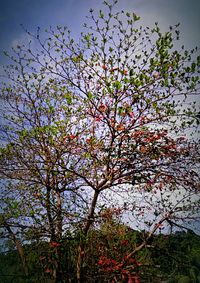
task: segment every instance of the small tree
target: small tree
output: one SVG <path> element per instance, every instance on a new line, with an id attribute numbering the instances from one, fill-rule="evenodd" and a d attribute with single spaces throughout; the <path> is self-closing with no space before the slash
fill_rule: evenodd
<path id="1" fill-rule="evenodd" d="M 14 63 L 6 69 L 8 79 L 2 87 L 2 94 L 8 106 L 5 117 L 5 136 L 8 143 L 1 149 L 1 177 L 15 185 L 12 191 L 13 197 L 20 193 L 30 219 L 39 223 L 45 231 L 44 235 L 57 246 L 54 275 L 55 280 L 61 280 L 60 255 L 60 243 L 66 230 L 75 228 L 81 231 L 77 263 L 77 282 L 83 281 L 82 267 L 85 253 L 85 240 L 91 227 L 95 222 L 105 198 L 111 190 L 116 198 L 119 191 L 124 194 L 135 192 L 148 192 L 151 196 L 156 191 L 161 192 L 179 190 L 198 192 L 199 184 L 198 166 L 199 162 L 199 146 L 197 141 L 183 138 L 183 131 L 196 126 L 199 122 L 199 111 L 194 102 L 188 104 L 187 97 L 198 94 L 199 86 L 199 78 L 200 56 L 196 56 L 197 48 L 187 52 L 183 45 L 179 51 L 175 49 L 174 44 L 179 38 L 178 26 L 170 27 L 169 31 L 162 33 L 157 23 L 153 28 L 138 26 L 139 17 L 133 13 L 114 12 L 116 1 L 111 4 L 104 2 L 107 12 L 99 11 L 98 16 L 90 9 L 89 28 L 86 23 L 84 27 L 90 31 L 81 34 L 79 44 L 74 40 L 67 28 L 57 27 L 56 32 L 52 29 L 47 30 L 48 37 L 44 39 L 39 29 L 36 35 L 28 33 L 38 50 L 33 49 L 31 40 L 28 46 L 17 46 L 13 55 L 9 56 Z M 168 213 L 162 214 L 158 222 L 152 223 L 150 232 L 144 242 L 129 254 L 127 260 L 134 255 L 159 228 L 164 222 L 171 221 L 177 212 L 184 211 L 187 207 L 169 205 Z M 193 204 L 189 201 L 190 208 L 197 207 Z"/>
<path id="2" fill-rule="evenodd" d="M 75 190 L 81 185 L 77 183 L 74 175 L 64 169 L 73 165 L 73 162 L 78 162 L 70 158 L 71 152 L 66 148 L 66 143 L 72 139 L 72 134 L 66 135 L 67 131 L 72 131 L 72 127 L 76 127 L 78 120 L 72 124 L 69 120 L 76 114 L 71 110 L 70 93 L 64 86 L 62 89 L 62 97 L 56 92 L 57 88 L 54 80 L 49 79 L 49 82 L 45 82 L 45 87 L 42 81 L 46 78 L 38 78 L 38 83 L 31 81 L 31 77 L 35 81 L 36 75 L 31 74 L 29 79 L 25 79 L 24 84 L 19 87 L 21 78 L 17 77 L 18 85 L 6 89 L 8 106 L 8 112 L 6 118 L 8 122 L 5 133 L 8 138 L 8 145 L 2 149 L 2 165 L 1 170 L 7 189 L 7 198 L 4 202 L 5 206 L 4 213 L 12 225 L 17 225 L 20 229 L 20 223 L 24 223 L 23 229 L 27 240 L 35 240 L 49 238 L 51 242 L 50 246 L 54 249 L 56 248 L 56 252 L 59 256 L 60 244 L 62 237 L 63 225 L 65 225 L 65 229 L 70 226 L 75 212 L 79 211 L 79 206 L 76 202 L 79 197 Z M 56 272 L 60 273 L 60 259 L 56 258 L 55 265 Z M 68 101 L 69 106 L 59 107 L 64 100 Z M 60 274 L 53 277 L 59 278 Z M 14 96 L 18 92 L 19 96 Z M 69 214 L 70 216 L 64 217 Z"/>

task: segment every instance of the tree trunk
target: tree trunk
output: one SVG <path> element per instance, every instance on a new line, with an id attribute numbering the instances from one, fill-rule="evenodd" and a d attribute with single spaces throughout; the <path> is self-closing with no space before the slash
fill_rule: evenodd
<path id="1" fill-rule="evenodd" d="M 85 245 L 84 240 L 81 240 L 78 249 L 77 267 L 77 282 L 80 283 L 84 283 L 82 266 L 83 266 L 84 259 L 85 253 Z M 93 198 L 91 205 L 86 222 L 82 232 L 83 232 L 84 237 L 85 235 L 86 237 L 90 228 L 90 227 L 94 221 L 94 214 L 97 201 L 99 195 L 99 191 L 95 190 Z"/>
<path id="2" fill-rule="evenodd" d="M 47 187 L 46 200 L 45 205 L 46 203 L 46 206 L 47 216 L 50 228 L 50 235 L 52 236 L 50 236 L 52 241 L 55 241 L 55 230 L 53 218 L 52 219 L 51 204 L 50 198 L 51 188 L 49 187 Z"/>
<path id="3" fill-rule="evenodd" d="M 56 194 L 57 198 L 57 202 L 56 221 L 56 239 L 59 244 L 61 244 L 60 241 L 62 238 L 62 208 L 60 192 L 58 190 Z M 58 246 L 56 249 L 56 251 L 57 257 L 55 261 L 56 267 L 56 277 L 55 275 L 56 281 L 54 282 L 58 283 L 62 282 L 62 262 L 61 264 L 62 259 L 61 250 L 61 246 Z"/>
<path id="4" fill-rule="evenodd" d="M 21 260 L 22 265 L 23 269 L 24 272 L 27 277 L 28 275 L 28 269 L 25 256 L 23 247 L 20 241 L 13 232 L 9 225 L 6 222 L 4 223 L 7 230 L 16 247 Z"/>
<path id="5" fill-rule="evenodd" d="M 83 276 L 82 267 L 84 259 L 84 244 L 80 243 L 78 249 L 77 267 L 77 282 L 79 283 L 83 283 L 83 278 L 82 278 Z"/>
<path id="6" fill-rule="evenodd" d="M 47 213 L 50 226 L 51 236 L 51 246 L 53 255 L 56 255 L 53 259 L 53 282 L 56 283 L 61 283 L 63 279 L 62 276 L 62 264 L 61 244 L 60 240 L 62 239 L 62 208 L 60 192 L 57 189 L 56 194 L 56 220 L 53 220 L 52 213 L 50 206 L 50 191 L 49 189 L 49 193 L 47 196 L 47 200 L 46 200 L 48 204 L 47 209 Z"/>

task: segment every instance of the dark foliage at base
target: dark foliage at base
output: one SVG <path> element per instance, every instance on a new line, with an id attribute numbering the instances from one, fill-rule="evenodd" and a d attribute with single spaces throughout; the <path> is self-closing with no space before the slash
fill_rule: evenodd
<path id="1" fill-rule="evenodd" d="M 131 247 L 142 242 L 143 234 L 129 229 L 124 226 L 118 226 L 118 234 L 110 232 L 106 234 L 104 231 L 91 231 L 89 236 L 90 240 L 88 242 L 85 256 L 84 277 L 83 282 L 99 283 L 110 282 L 140 282 L 151 283 L 162 282 L 175 283 L 200 282 L 200 236 L 190 232 L 181 232 L 169 235 L 162 234 L 154 236 L 151 242 L 147 243 L 146 247 L 137 254 L 134 258 L 130 258 L 129 263 L 123 268 L 123 261 Z M 52 248 L 49 247 L 49 243 L 44 242 L 25 246 L 26 258 L 29 270 L 28 276 L 24 275 L 21 267 L 20 260 L 16 251 L 12 251 L 0 254 L 0 279 L 2 283 L 21 282 L 49 282 L 53 282 L 51 273 L 53 269 L 51 265 L 53 261 L 53 258 L 57 256 Z M 62 282 L 76 282 L 76 265 L 77 249 L 79 237 L 65 239 L 61 244 L 62 262 Z M 131 274 L 133 281 L 129 280 L 129 274 Z"/>

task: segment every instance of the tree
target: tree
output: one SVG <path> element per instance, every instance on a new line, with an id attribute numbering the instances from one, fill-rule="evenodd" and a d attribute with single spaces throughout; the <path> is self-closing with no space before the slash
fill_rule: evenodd
<path id="1" fill-rule="evenodd" d="M 142 244 L 134 249 L 122 264 L 126 265 L 129 258 L 136 254 L 165 222 L 174 226 L 173 218 L 183 211 L 190 211 L 194 209 L 198 212 L 197 199 L 193 200 L 191 194 L 197 195 L 199 191 L 199 145 L 197 140 L 184 137 L 184 131 L 190 128 L 196 128 L 199 122 L 198 116 L 199 110 L 195 102 L 189 103 L 187 98 L 198 94 L 200 58 L 197 54 L 198 48 L 187 52 L 183 45 L 179 51 L 175 49 L 174 44 L 179 38 L 178 25 L 169 28 L 168 32 L 162 33 L 157 23 L 153 28 L 138 26 L 139 17 L 133 13 L 113 13 L 116 1 L 110 3 L 104 2 L 107 12 L 99 11 L 98 16 L 90 9 L 89 26 L 85 23 L 86 33 L 81 33 L 81 39 L 78 44 L 71 36 L 70 32 L 66 27 L 46 30 L 48 37 L 44 39 L 39 28 L 36 34 L 28 33 L 30 40 L 29 45 L 17 46 L 13 55 L 8 55 L 14 63 L 6 68 L 7 79 L 2 87 L 2 95 L 6 102 L 7 108 L 5 115 L 4 137 L 8 143 L 1 148 L 1 157 L 0 174 L 12 197 L 19 202 L 23 200 L 13 221 L 20 224 L 22 214 L 29 218 L 29 226 L 25 220 L 26 229 L 34 239 L 34 232 L 40 239 L 48 238 L 55 255 L 52 275 L 56 281 L 62 280 L 61 259 L 62 237 L 68 231 L 79 230 L 80 236 L 77 260 L 77 282 L 83 282 L 82 268 L 85 254 L 85 243 L 90 229 L 98 220 L 98 216 L 103 206 L 109 206 L 109 195 L 110 191 L 117 199 L 118 191 L 123 195 L 144 192 L 155 197 L 155 191 L 161 194 L 162 200 L 170 193 L 186 191 L 189 201 L 182 206 L 180 200 L 176 206 L 170 200 L 167 207 L 161 202 L 165 208 L 159 211 L 160 218 L 151 223 L 149 232 Z M 121 208 L 126 210 L 131 206 L 124 203 Z M 141 214 L 146 213 L 140 205 Z M 37 51 L 31 45 L 37 46 Z M 8 207 L 12 206 L 8 200 Z"/>
<path id="2" fill-rule="evenodd" d="M 2 171 L 6 181 L 5 186 L 7 186 L 7 198 L 4 212 L 9 221 L 12 225 L 16 225 L 16 220 L 20 229 L 20 223 L 24 222 L 23 232 L 26 232 L 26 239 L 34 239 L 48 237 L 51 242 L 50 246 L 59 254 L 60 244 L 58 243 L 62 238 L 62 230 L 63 225 L 70 226 L 70 218 L 66 221 L 66 215 L 72 211 L 72 219 L 74 214 L 73 205 L 73 199 L 78 197 L 74 188 L 76 185 L 75 177 L 65 170 L 65 167 L 70 165 L 70 152 L 66 149 L 65 142 L 68 138 L 65 131 L 71 130 L 71 124 L 69 124 L 69 129 L 67 129 L 67 123 L 56 117 L 59 110 L 63 120 L 67 118 L 70 107 L 65 106 L 61 113 L 59 109 L 59 100 L 62 101 L 60 96 L 55 102 L 55 90 L 49 90 L 48 95 L 48 84 L 45 83 L 45 98 L 40 92 L 38 85 L 36 86 L 38 95 L 41 95 L 40 101 L 35 97 L 30 97 L 30 93 L 28 93 L 28 85 L 25 86 L 27 92 L 21 89 L 22 97 L 12 97 L 11 104 L 14 115 L 9 117 L 13 124 L 17 124 L 15 130 L 9 133 L 10 142 L 6 148 L 2 149 Z M 57 258 L 55 264 L 56 271 L 60 273 L 59 258 Z M 66 99 L 68 92 L 63 92 L 63 99 Z M 75 209 L 78 212 L 78 202 Z M 57 104 L 51 107 L 50 103 Z M 69 198 L 69 201 L 65 201 L 64 198 Z M 17 91 L 13 87 L 11 91 Z M 64 196 L 66 189 L 68 193 Z M 52 87 L 56 88 L 55 83 Z M 53 96 L 51 100 L 51 91 Z M 54 277 L 60 277 L 59 274 Z"/>

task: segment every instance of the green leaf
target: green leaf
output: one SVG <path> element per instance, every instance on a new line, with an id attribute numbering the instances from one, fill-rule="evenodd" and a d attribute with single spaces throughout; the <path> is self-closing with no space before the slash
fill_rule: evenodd
<path id="1" fill-rule="evenodd" d="M 113 87 L 116 87 L 118 90 L 122 88 L 122 84 L 118 81 L 116 81 L 113 83 Z"/>
<path id="2" fill-rule="evenodd" d="M 194 72 L 195 72 L 196 64 L 193 62 L 191 66 L 191 71 Z"/>
<path id="3" fill-rule="evenodd" d="M 71 93 L 65 93 L 65 95 L 64 96 L 68 103 L 68 104 L 72 104 L 72 98 Z"/>
<path id="4" fill-rule="evenodd" d="M 89 91 L 87 95 L 88 95 L 88 99 L 90 100 L 94 97 L 93 96 L 92 92 Z"/>
<path id="5" fill-rule="evenodd" d="M 104 15 L 101 9 L 99 12 L 99 16 L 102 20 L 104 17 Z"/>
<path id="6" fill-rule="evenodd" d="M 121 115 L 124 111 L 124 107 L 120 106 L 118 109 L 118 114 Z"/>
<path id="7" fill-rule="evenodd" d="M 129 72 L 129 75 L 132 76 L 134 75 L 134 70 L 132 68 Z"/>

